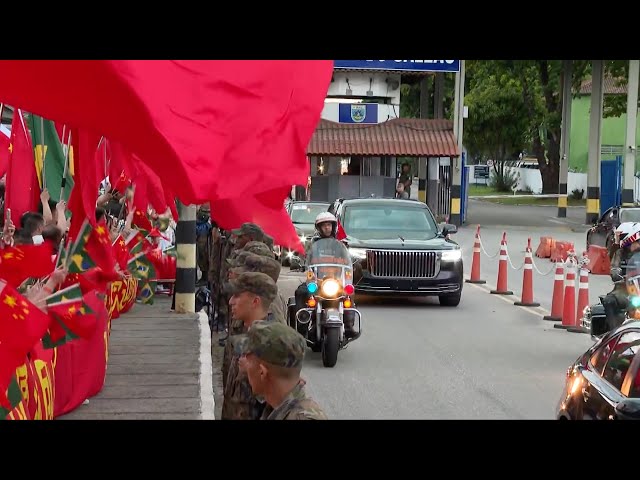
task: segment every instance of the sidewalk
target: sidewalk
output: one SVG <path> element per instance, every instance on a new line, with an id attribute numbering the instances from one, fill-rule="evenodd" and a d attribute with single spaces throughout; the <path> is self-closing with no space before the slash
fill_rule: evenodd
<path id="1" fill-rule="evenodd" d="M 106 380 L 102 391 L 83 405 L 58 420 L 116 420 L 213 419 L 214 401 L 211 380 L 211 337 L 206 315 L 190 314 L 179 315 L 170 311 L 171 298 L 159 295 L 153 305 L 135 304 L 131 311 L 112 322 Z"/>

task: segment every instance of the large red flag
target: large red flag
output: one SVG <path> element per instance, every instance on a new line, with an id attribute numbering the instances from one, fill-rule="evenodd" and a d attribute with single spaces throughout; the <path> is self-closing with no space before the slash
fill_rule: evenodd
<path id="1" fill-rule="evenodd" d="M 40 189 L 36 170 L 31 138 L 21 110 L 17 109 L 14 112 L 11 135 L 10 155 L 6 181 L 5 199 L 5 210 L 10 207 L 12 221 L 19 228 L 21 215 L 30 210 L 37 213 L 40 193 Z"/>
<path id="2" fill-rule="evenodd" d="M 74 186 L 69 201 L 69 209 L 72 215 L 69 233 L 69 238 L 74 240 L 85 218 L 88 218 L 92 225 L 96 225 L 95 211 L 99 185 L 101 180 L 97 162 L 102 160 L 102 150 L 98 149 L 101 137 L 91 132 L 86 130 L 72 129 L 72 142 L 74 153 Z M 104 148 L 104 142 L 100 146 Z"/>
<path id="3" fill-rule="evenodd" d="M 0 123 L 0 177 L 4 175 L 7 171 L 9 163 L 9 148 L 11 143 L 10 138 L 10 131 L 4 127 Z M 1 119 L 4 108 L 4 105 L 0 103 L 0 117 Z"/>
<path id="4" fill-rule="evenodd" d="M 285 209 L 282 195 L 287 195 L 280 188 L 271 191 L 262 193 L 256 196 L 211 202 L 211 215 L 218 225 L 225 230 L 229 230 L 240 227 L 245 222 L 256 223 L 280 245 L 301 252 L 305 251 Z"/>
<path id="5" fill-rule="evenodd" d="M 0 70 L 12 74 L 0 76 L 0 100 L 21 106 L 48 118 L 93 131 L 124 144 L 156 172 L 163 183 L 186 204 L 200 204 L 210 200 L 248 196 L 266 190 L 307 183 L 308 167 L 305 151 L 323 107 L 333 68 L 331 60 L 237 61 L 102 60 L 90 61 L 47 61 L 0 61 Z M 231 169 L 237 173 L 230 182 L 228 173 Z"/>

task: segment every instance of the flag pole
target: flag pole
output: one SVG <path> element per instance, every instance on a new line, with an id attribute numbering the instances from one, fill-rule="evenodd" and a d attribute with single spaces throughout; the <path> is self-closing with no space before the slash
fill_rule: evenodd
<path id="1" fill-rule="evenodd" d="M 71 132 L 69 132 L 69 142 L 67 146 L 64 165 L 63 174 L 61 182 L 61 189 L 59 201 L 62 201 L 64 197 L 64 193 L 66 184 L 66 179 L 68 171 L 69 163 L 69 155 L 71 143 Z"/>
<path id="2" fill-rule="evenodd" d="M 45 149 L 44 126 L 44 117 L 40 116 L 41 139 L 42 157 L 42 190 L 46 189 L 46 173 L 45 175 L 46 170 L 45 166 L 46 164 L 45 160 L 46 158 Z"/>

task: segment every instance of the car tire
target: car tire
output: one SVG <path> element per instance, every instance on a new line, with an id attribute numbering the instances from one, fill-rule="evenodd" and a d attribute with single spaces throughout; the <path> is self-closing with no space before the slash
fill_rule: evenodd
<path id="1" fill-rule="evenodd" d="M 451 295 L 443 295 L 439 296 L 439 301 L 441 306 L 452 307 L 457 307 L 459 304 L 461 300 L 461 290 L 459 293 Z"/>

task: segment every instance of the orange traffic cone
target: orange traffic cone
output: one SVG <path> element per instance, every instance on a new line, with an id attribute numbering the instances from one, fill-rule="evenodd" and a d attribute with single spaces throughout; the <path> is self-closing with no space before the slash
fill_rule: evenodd
<path id="1" fill-rule="evenodd" d="M 521 302 L 516 302 L 513 304 L 517 306 L 536 307 L 540 306 L 540 303 L 534 302 L 533 289 L 533 264 L 531 244 L 531 240 L 529 237 L 525 256 L 525 260 L 523 272 L 523 284 L 521 298 Z"/>
<path id="2" fill-rule="evenodd" d="M 583 316 L 584 309 L 589 305 L 589 271 L 584 265 L 580 270 L 578 296 L 578 302 L 576 314 L 576 324 L 575 328 L 569 328 L 568 331 L 575 333 L 584 333 L 588 332 L 582 325 L 581 320 Z"/>
<path id="3" fill-rule="evenodd" d="M 543 317 L 544 320 L 554 321 L 558 322 L 562 321 L 564 305 L 564 282 L 565 278 L 564 273 L 564 262 L 560 261 L 556 263 L 555 279 L 554 284 L 552 306 L 551 314 Z"/>
<path id="4" fill-rule="evenodd" d="M 564 306 L 562 320 L 562 324 L 555 324 L 553 328 L 558 328 L 567 329 L 575 326 L 576 319 L 575 294 L 575 278 L 576 274 L 575 271 L 576 265 L 571 263 L 568 265 L 564 293 Z"/>
<path id="5" fill-rule="evenodd" d="M 471 274 L 471 278 L 465 281 L 468 283 L 475 284 L 484 284 L 487 282 L 480 279 L 480 261 L 481 257 L 480 255 L 481 251 L 480 238 L 480 224 L 477 227 L 473 249 L 473 253 Z"/>
<path id="6" fill-rule="evenodd" d="M 508 267 L 507 263 L 508 255 L 506 245 L 506 232 L 503 232 L 503 236 L 502 238 L 499 259 L 499 268 L 497 284 L 496 290 L 491 291 L 490 294 L 509 295 L 513 295 L 513 292 L 508 290 L 507 279 Z"/>

